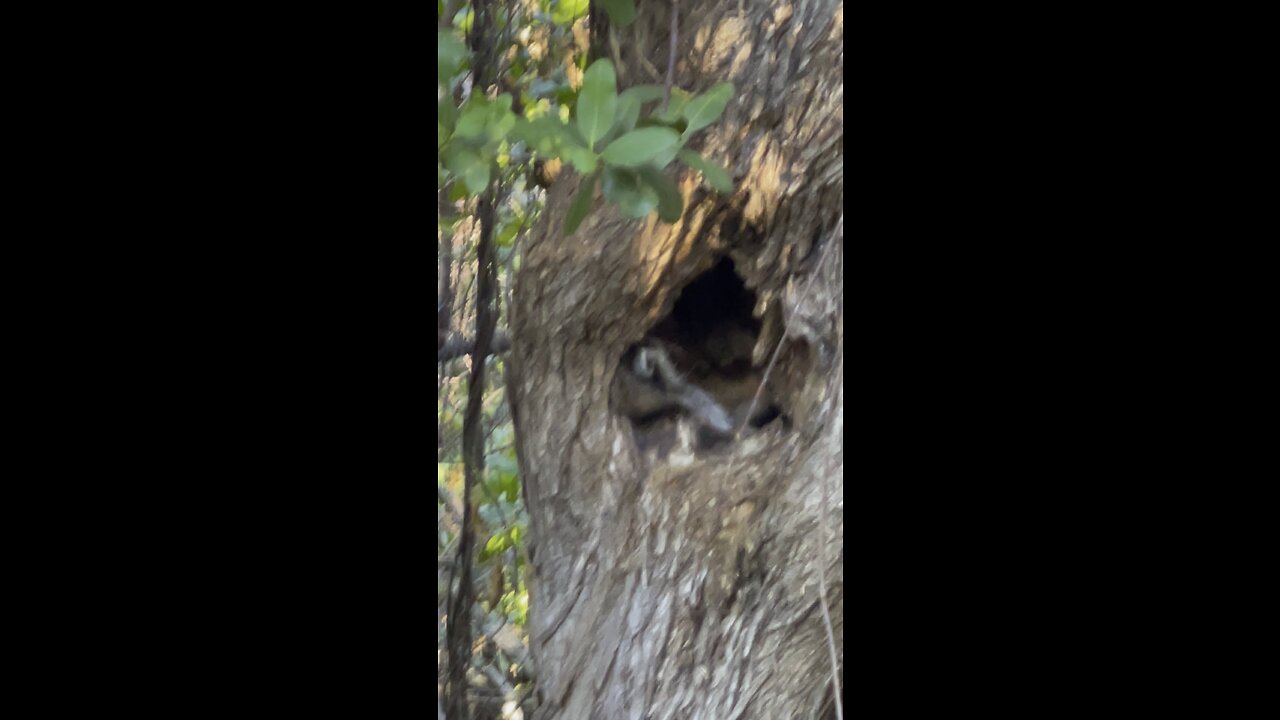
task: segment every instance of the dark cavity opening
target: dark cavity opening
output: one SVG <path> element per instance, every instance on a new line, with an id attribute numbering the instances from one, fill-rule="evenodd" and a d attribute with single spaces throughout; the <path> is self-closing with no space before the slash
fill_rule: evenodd
<path id="1" fill-rule="evenodd" d="M 762 323 L 753 316 L 757 295 L 746 287 L 729 258 L 723 258 L 684 288 L 668 316 L 659 322 L 647 337 L 624 354 L 614 390 L 615 406 L 630 417 L 638 430 L 665 427 L 665 423 L 654 421 L 690 417 L 698 427 L 699 447 L 721 447 L 739 433 L 756 430 L 784 417 L 768 382 L 752 404 L 763 378 L 763 368 L 751 363 Z"/>

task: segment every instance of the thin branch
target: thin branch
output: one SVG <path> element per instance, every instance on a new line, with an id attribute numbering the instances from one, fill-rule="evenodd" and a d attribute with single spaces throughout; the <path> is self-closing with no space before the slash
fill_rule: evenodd
<path id="1" fill-rule="evenodd" d="M 479 228 L 477 247 L 475 318 L 476 324 L 474 353 L 482 361 L 472 363 L 463 426 L 463 455 L 464 463 L 462 531 L 458 543 L 458 567 L 456 588 L 450 599 L 446 640 L 449 667 L 446 685 L 449 714 L 460 720 L 468 714 L 466 672 L 472 644 L 471 611 L 475 592 L 471 586 L 475 524 L 472 493 L 483 477 L 485 456 L 482 428 L 486 363 L 483 359 L 489 354 L 497 319 L 493 308 L 496 274 L 493 242 L 495 220 L 496 180 L 491 177 L 487 187 L 481 192 L 477 205 Z M 495 50 L 494 46 L 495 4 L 492 0 L 475 0 L 473 22 L 467 41 L 473 51 L 473 70 L 476 74 L 476 88 L 483 93 L 496 77 Z"/>
<path id="2" fill-rule="evenodd" d="M 831 679 L 836 716 L 837 720 L 843 720 L 842 699 L 839 676 L 839 663 L 835 645 L 834 632 L 828 605 L 827 587 L 825 578 L 828 567 L 826 554 L 827 544 L 827 522 L 829 503 L 829 483 L 827 478 L 822 478 L 822 504 L 819 510 L 819 536 L 818 543 L 819 563 L 818 572 L 820 603 L 830 657 L 832 673 Z M 809 284 L 818 273 L 827 248 L 834 243 L 837 231 L 842 233 L 843 225 L 843 212 L 813 270 Z M 785 339 L 786 331 L 785 326 L 783 335 Z"/>
<path id="3" fill-rule="evenodd" d="M 823 502 L 819 512 L 820 533 L 818 541 L 819 563 L 818 573 L 820 602 L 825 628 L 832 669 L 832 686 L 837 720 L 843 720 L 843 715 L 839 674 L 839 666 L 834 639 L 834 633 L 827 602 L 827 589 L 825 578 L 828 565 L 826 555 L 827 533 L 827 511 L 829 506 L 827 478 L 821 478 Z"/>
<path id="4" fill-rule="evenodd" d="M 662 110 L 666 112 L 674 77 L 678 37 L 678 0 L 671 0 L 671 21 L 670 44 L 667 71 L 665 81 Z"/>

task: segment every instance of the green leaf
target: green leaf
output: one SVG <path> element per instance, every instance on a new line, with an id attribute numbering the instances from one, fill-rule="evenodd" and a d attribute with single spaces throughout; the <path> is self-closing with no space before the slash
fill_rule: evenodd
<path id="1" fill-rule="evenodd" d="M 682 115 L 689 122 L 684 133 L 686 137 L 712 123 L 721 115 L 733 93 L 733 84 L 722 81 L 706 92 L 690 100 L 683 110 Z"/>
<path id="2" fill-rule="evenodd" d="M 453 183 L 450 188 L 449 195 L 450 202 L 456 202 L 469 196 L 469 194 L 465 182 L 460 180 Z"/>
<path id="3" fill-rule="evenodd" d="M 605 166 L 603 173 L 602 195 L 607 202 L 617 202 L 620 190 L 624 191 L 629 188 L 629 183 L 633 184 L 634 176 L 630 173 L 620 168 Z"/>
<path id="4" fill-rule="evenodd" d="M 595 143 L 602 138 L 613 124 L 617 105 L 616 76 L 611 63 L 606 59 L 601 59 L 594 62 L 586 71 L 577 102 L 577 125 L 589 147 L 594 148 Z"/>
<path id="5" fill-rule="evenodd" d="M 622 92 L 619 96 L 617 106 L 616 117 L 611 129 L 611 135 L 617 136 L 635 129 L 643 104 L 660 98 L 663 92 L 661 86 L 651 85 L 643 85 L 630 88 Z"/>
<path id="6" fill-rule="evenodd" d="M 507 549 L 510 545 L 510 541 L 505 531 L 492 536 L 487 542 L 485 546 L 479 555 L 479 559 L 483 561 Z"/>
<path id="7" fill-rule="evenodd" d="M 565 234 L 570 235 L 575 232 L 590 210 L 594 199 L 594 188 L 599 174 L 594 174 L 585 178 L 580 185 L 577 193 L 567 213 L 565 223 Z"/>
<path id="8" fill-rule="evenodd" d="M 441 83 L 447 83 L 457 73 L 468 54 L 465 45 L 450 32 L 441 29 L 438 33 L 438 78 Z"/>
<path id="9" fill-rule="evenodd" d="M 566 143 L 561 150 L 561 155 L 571 163 L 577 171 L 583 175 L 591 174 L 596 168 L 598 157 L 596 154 L 586 148 L 576 144 Z"/>
<path id="10" fill-rule="evenodd" d="M 572 23 L 576 19 L 583 16 L 587 13 L 589 2 L 588 0 L 557 0 L 555 7 L 552 13 L 552 18 L 555 23 L 563 25 Z"/>
<path id="11" fill-rule="evenodd" d="M 666 109 L 654 114 L 654 119 L 670 124 L 679 119 L 685 106 L 692 97 L 691 95 L 682 89 L 673 87 L 668 102 Z"/>
<path id="12" fill-rule="evenodd" d="M 659 168 L 664 168 L 668 166 L 675 157 L 682 143 L 676 145 L 665 149 L 655 155 L 652 164 Z"/>
<path id="13" fill-rule="evenodd" d="M 518 478 L 515 474 L 504 474 L 502 479 L 503 481 L 503 491 L 508 501 L 514 503 L 520 498 L 520 486 Z M 513 541 L 518 541 L 519 536 L 516 532 L 517 528 L 513 528 L 511 537 Z"/>
<path id="14" fill-rule="evenodd" d="M 445 160 L 446 166 L 455 176 L 462 178 L 471 194 L 478 194 L 487 186 L 490 176 L 490 162 L 481 158 L 475 150 L 462 144 L 454 143 L 447 151 Z"/>
<path id="15" fill-rule="evenodd" d="M 631 97 L 636 98 L 640 104 L 661 99 L 664 93 L 664 89 L 661 85 L 645 84 L 631 87 L 621 93 L 620 98 Z"/>
<path id="16" fill-rule="evenodd" d="M 462 31 L 464 35 L 470 33 L 474 22 L 474 9 L 465 6 L 460 9 L 453 19 L 454 26 Z"/>
<path id="17" fill-rule="evenodd" d="M 695 152 L 687 149 L 681 149 L 678 153 L 678 157 L 689 167 L 701 173 L 708 184 L 721 193 L 728 194 L 732 193 L 733 187 L 731 179 L 727 172 L 717 164 L 708 161 Z"/>
<path id="18" fill-rule="evenodd" d="M 641 183 L 638 176 L 634 171 L 615 167 L 606 167 L 603 188 L 606 199 L 617 204 L 624 215 L 631 218 L 643 218 L 653 211 L 659 201 L 657 193 L 652 187 Z"/>
<path id="19" fill-rule="evenodd" d="M 491 112 L 487 101 L 478 96 L 473 96 L 463 110 L 455 128 L 455 134 L 459 137 L 471 139 L 479 137 L 485 131 L 485 127 L 490 117 Z"/>
<path id="20" fill-rule="evenodd" d="M 527 102 L 525 105 L 524 117 L 528 120 L 534 120 L 551 115 L 551 103 L 545 98 L 532 102 Z"/>
<path id="21" fill-rule="evenodd" d="M 501 247 L 506 247 L 511 245 L 514 238 L 518 232 L 521 224 L 517 221 L 513 221 L 504 226 L 497 236 L 497 245 Z"/>
<path id="22" fill-rule="evenodd" d="M 619 98 L 615 120 L 611 128 L 610 133 L 605 136 L 606 140 L 634 129 L 641 110 L 641 103 L 633 97 L 629 97 L 624 93 Z"/>
<path id="23" fill-rule="evenodd" d="M 516 115 L 510 110 L 513 101 L 511 95 L 506 92 L 497 97 L 496 101 L 490 105 L 487 127 L 489 139 L 494 140 L 505 138 L 514 127 L 516 122 Z"/>
<path id="24" fill-rule="evenodd" d="M 446 151 L 445 165 L 455 176 L 462 177 L 471 166 L 479 162 L 479 157 L 473 149 L 461 144 L 455 143 Z"/>
<path id="25" fill-rule="evenodd" d="M 508 111 L 501 114 L 497 120 L 490 125 L 488 135 L 491 140 L 496 140 L 505 139 L 514 127 L 516 122 L 516 118 L 515 114 Z"/>
<path id="26" fill-rule="evenodd" d="M 564 125 L 557 119 L 547 116 L 543 116 L 533 120 L 519 122 L 513 127 L 512 132 L 513 137 L 524 142 L 530 148 L 540 155 L 549 156 L 556 154 L 557 149 L 561 144 L 564 133 Z"/>
<path id="27" fill-rule="evenodd" d="M 473 165 L 468 168 L 464 177 L 468 190 L 473 194 L 478 194 L 484 190 L 487 186 L 490 178 L 490 167 L 489 163 L 482 160 Z"/>
<path id="28" fill-rule="evenodd" d="M 653 165 L 640 166 L 637 171 L 640 178 L 643 182 L 655 191 L 658 199 L 658 212 L 661 219 L 668 223 L 673 223 L 679 220 L 683 210 L 683 200 L 674 182 Z"/>
<path id="29" fill-rule="evenodd" d="M 635 219 L 640 219 L 649 215 L 658 204 L 658 199 L 654 190 L 646 185 L 637 185 L 635 190 L 624 194 L 618 199 L 619 207 L 625 216 Z"/>
<path id="30" fill-rule="evenodd" d="M 600 0 L 608 14 L 611 22 L 616 26 L 621 27 L 625 27 L 632 23 L 636 17 L 636 12 L 633 0 Z"/>
<path id="31" fill-rule="evenodd" d="M 458 110 L 453 104 L 452 98 L 448 95 L 438 99 L 438 121 L 442 123 L 451 130 L 454 126 L 458 117 Z"/>
<path id="32" fill-rule="evenodd" d="M 650 162 L 661 152 L 677 145 L 680 139 L 674 131 L 663 127 L 649 127 L 631 131 L 609 144 L 601 154 L 608 164 L 624 167 L 634 167 Z"/>

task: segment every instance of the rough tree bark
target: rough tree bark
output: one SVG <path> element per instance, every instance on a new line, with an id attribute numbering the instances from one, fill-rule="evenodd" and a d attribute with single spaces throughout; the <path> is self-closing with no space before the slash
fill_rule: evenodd
<path id="1" fill-rule="evenodd" d="M 536 718 L 805 718 L 818 716 L 831 690 L 831 662 L 819 602 L 818 572 L 823 570 L 837 653 L 843 663 L 843 75 L 843 6 L 840 0 L 680 2 L 675 85 L 697 92 L 728 79 L 738 91 L 724 115 L 693 148 L 728 167 L 736 182 L 731 198 L 710 193 L 686 170 L 676 177 L 687 207 L 679 224 L 628 220 L 602 205 L 568 238 L 559 230 L 580 178 L 566 172 L 550 191 L 547 209 L 528 241 L 513 293 L 509 388 L 531 528 L 533 577 L 529 628 L 541 702 Z M 683 288 L 726 256 L 756 298 L 754 312 L 762 322 L 752 359 L 763 366 L 781 343 L 771 381 L 787 423 L 773 422 L 716 453 L 654 459 L 638 448 L 628 420 L 610 412 L 609 389 L 623 353 L 670 312 Z M 635 26 L 617 31 L 619 87 L 663 81 L 652 70 L 665 74 L 672 3 L 641 1 Z"/>

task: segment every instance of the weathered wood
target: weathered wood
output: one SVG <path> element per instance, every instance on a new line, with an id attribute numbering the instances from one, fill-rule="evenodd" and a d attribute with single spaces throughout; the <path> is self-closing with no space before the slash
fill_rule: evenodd
<path id="1" fill-rule="evenodd" d="M 808 718 L 821 706 L 832 676 L 824 623 L 818 606 L 817 547 L 825 543 L 827 599 L 839 658 L 843 648 L 843 231 L 833 232 L 843 212 L 843 2 L 824 0 L 780 4 L 767 0 L 681 3 L 675 85 L 698 92 L 726 79 L 738 90 L 722 118 L 692 148 L 729 169 L 737 184 L 731 198 L 710 193 L 686 170 L 677 179 L 687 209 L 676 225 L 628 220 L 601 204 L 571 237 L 562 236 L 563 219 L 580 179 L 567 171 L 551 190 L 540 224 L 529 236 L 513 292 L 508 385 L 531 529 L 533 582 L 528 626 L 542 703 L 536 718 Z M 725 255 L 758 297 L 757 316 L 766 320 L 756 356 L 767 359 L 782 339 L 775 373 L 790 426 L 775 423 L 715 456 L 653 463 L 636 449 L 627 420 L 611 414 L 607 395 L 620 357 L 670 310 L 682 287 Z M 623 33 L 619 88 L 650 81 L 642 62 L 665 68 L 672 2 L 638 2 L 639 20 Z M 829 535 L 818 536 L 821 512 Z"/>

